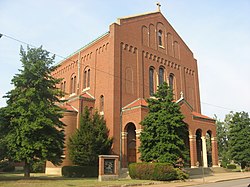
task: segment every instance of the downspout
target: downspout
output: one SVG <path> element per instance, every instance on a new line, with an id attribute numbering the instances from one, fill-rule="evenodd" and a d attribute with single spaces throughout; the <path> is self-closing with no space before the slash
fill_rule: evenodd
<path id="1" fill-rule="evenodd" d="M 80 56 L 80 52 L 79 50 L 78 56 L 78 60 L 77 67 L 78 65 L 77 69 L 78 67 L 77 72 L 78 76 L 77 77 L 77 95 L 79 95 L 80 95 L 80 78 L 81 78 L 80 73 L 81 64 L 80 60 L 81 60 Z M 82 110 L 82 101 L 83 101 L 80 97 L 80 96 L 79 97 L 79 108 L 80 110 L 78 112 L 77 129 L 80 127 L 80 117 Z"/>
<path id="2" fill-rule="evenodd" d="M 122 158 L 123 160 L 122 155 L 122 113 L 123 115 L 122 111 L 123 113 L 122 108 L 122 47 L 123 43 L 120 43 L 120 170 L 122 167 Z"/>

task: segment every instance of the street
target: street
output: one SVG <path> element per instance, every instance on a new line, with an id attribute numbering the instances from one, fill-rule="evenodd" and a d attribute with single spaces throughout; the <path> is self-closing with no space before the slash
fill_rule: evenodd
<path id="1" fill-rule="evenodd" d="M 193 186 L 195 187 L 248 187 L 248 186 L 250 183 L 250 178 L 246 178 L 248 179 L 241 179 L 228 181 L 220 182 L 206 184 L 198 185 Z"/>

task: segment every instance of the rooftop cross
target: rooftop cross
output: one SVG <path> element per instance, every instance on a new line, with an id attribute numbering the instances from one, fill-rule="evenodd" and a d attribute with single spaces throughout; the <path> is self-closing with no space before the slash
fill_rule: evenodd
<path id="1" fill-rule="evenodd" d="M 161 6 L 162 5 L 158 2 L 155 4 L 159 7 L 157 8 L 159 12 L 161 12 L 160 8 Z"/>

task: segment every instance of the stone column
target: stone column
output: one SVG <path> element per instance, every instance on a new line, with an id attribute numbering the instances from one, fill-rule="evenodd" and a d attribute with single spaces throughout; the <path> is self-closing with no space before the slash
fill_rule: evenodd
<path id="1" fill-rule="evenodd" d="M 136 162 L 141 162 L 140 157 L 139 146 L 140 148 L 140 138 L 139 140 L 142 129 L 139 129 L 134 131 L 136 131 Z"/>
<path id="2" fill-rule="evenodd" d="M 190 152 L 190 158 L 191 164 L 191 168 L 195 168 L 197 167 L 196 165 L 197 159 L 197 155 L 196 140 L 196 135 L 189 135 Z"/>
<path id="3" fill-rule="evenodd" d="M 122 132 L 122 159 L 121 157 L 122 161 L 121 159 L 122 163 L 122 167 L 125 168 L 127 167 L 127 137 L 128 133 L 126 132 Z"/>
<path id="4" fill-rule="evenodd" d="M 201 137 L 202 141 L 202 151 L 203 163 L 203 167 L 208 167 L 207 156 L 206 141 L 206 136 L 203 136 Z"/>
<path id="5" fill-rule="evenodd" d="M 216 137 L 212 137 L 211 139 L 212 147 L 212 161 L 213 167 L 218 167 L 218 153 L 217 142 L 217 138 Z"/>

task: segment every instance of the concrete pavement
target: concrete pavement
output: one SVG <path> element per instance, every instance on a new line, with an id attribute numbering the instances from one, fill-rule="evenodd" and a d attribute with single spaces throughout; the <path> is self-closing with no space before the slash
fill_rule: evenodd
<path id="1" fill-rule="evenodd" d="M 250 179 L 250 172 L 229 172 L 225 173 L 213 173 L 212 175 L 203 177 L 201 176 L 196 177 L 198 178 L 193 179 L 189 179 L 185 181 L 181 181 L 163 182 L 158 184 L 150 185 L 143 185 L 141 186 L 148 187 L 177 187 L 188 186 L 192 186 L 205 183 L 211 183 L 223 181 L 233 180 L 237 179 L 248 178 Z"/>

